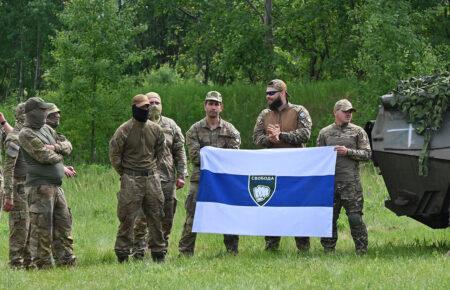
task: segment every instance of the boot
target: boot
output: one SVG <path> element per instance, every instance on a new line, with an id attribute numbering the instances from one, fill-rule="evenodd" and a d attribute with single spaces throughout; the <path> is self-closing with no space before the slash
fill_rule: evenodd
<path id="1" fill-rule="evenodd" d="M 165 252 L 151 252 L 151 256 L 153 261 L 157 263 L 163 263 L 165 260 Z"/>

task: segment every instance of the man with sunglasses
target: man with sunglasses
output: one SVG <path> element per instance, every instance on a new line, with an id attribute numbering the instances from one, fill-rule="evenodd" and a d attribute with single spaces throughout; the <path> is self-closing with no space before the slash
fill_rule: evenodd
<path id="1" fill-rule="evenodd" d="M 176 190 L 184 187 L 185 179 L 187 175 L 186 156 L 184 146 L 185 140 L 181 130 L 174 120 L 170 118 L 161 115 L 162 109 L 161 97 L 155 92 L 150 92 L 146 94 L 149 101 L 149 119 L 162 127 L 165 137 L 165 144 L 163 158 L 158 166 L 158 171 L 161 181 L 161 185 L 164 195 L 164 216 L 162 226 L 166 247 L 168 246 L 168 242 L 172 227 L 177 203 L 176 194 Z M 134 244 L 133 257 L 136 259 L 142 259 L 148 246 L 147 242 L 148 238 L 147 223 L 144 215 L 141 213 L 135 222 L 134 235 Z"/>
<path id="2" fill-rule="evenodd" d="M 268 83 L 266 90 L 266 95 L 267 103 L 269 108 L 262 111 L 258 117 L 254 128 L 253 139 L 255 145 L 265 148 L 300 148 L 305 147 L 310 137 L 312 122 L 309 113 L 303 106 L 293 104 L 288 101 L 289 96 L 285 82 L 279 79 L 274 79 Z M 278 250 L 281 237 L 271 236 L 265 236 L 265 250 Z M 310 246 L 308 237 L 295 237 L 296 245 L 299 251 L 308 251 Z"/>
<path id="3" fill-rule="evenodd" d="M 150 103 L 146 95 L 140 94 L 134 97 L 132 101 L 132 113 L 133 117 L 118 128 L 110 141 L 109 148 L 109 155 L 111 164 L 120 176 L 121 186 L 118 196 L 117 214 L 120 222 L 115 245 L 115 251 L 119 264 L 128 261 L 133 245 L 133 231 L 135 219 L 141 211 L 145 214 L 150 235 L 149 246 L 152 258 L 156 262 L 164 262 L 167 247 L 164 240 L 162 228 L 164 197 L 161 187 L 157 166 L 163 157 L 165 138 L 162 128 L 155 123 L 148 120 Z"/>

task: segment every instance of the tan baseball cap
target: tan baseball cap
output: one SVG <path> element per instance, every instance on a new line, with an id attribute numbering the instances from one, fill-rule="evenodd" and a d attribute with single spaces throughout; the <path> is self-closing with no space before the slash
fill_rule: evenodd
<path id="1" fill-rule="evenodd" d="M 337 101 L 334 107 L 334 112 L 338 111 L 340 110 L 345 112 L 346 111 L 353 110 L 351 111 L 356 111 L 356 109 L 354 109 L 351 103 L 351 102 L 346 99 L 342 99 L 338 101 Z"/>
<path id="2" fill-rule="evenodd" d="M 288 92 L 287 91 L 287 87 L 286 83 L 282 80 L 278 79 L 272 79 L 267 85 L 268 89 L 270 87 L 274 89 L 275 90 L 280 92 L 284 90 L 285 91 L 287 96 L 289 96 Z"/>
<path id="3" fill-rule="evenodd" d="M 216 101 L 222 103 L 222 95 L 217 91 L 212 91 L 208 92 L 205 98 L 205 101 L 212 100 L 212 101 Z"/>
<path id="4" fill-rule="evenodd" d="M 53 103 L 49 103 L 51 106 L 47 111 L 48 114 L 57 113 L 55 112 L 60 112 L 59 108 Z"/>
<path id="5" fill-rule="evenodd" d="M 149 104 L 149 101 L 147 96 L 142 94 L 137 94 L 139 95 L 134 96 L 132 100 L 132 104 L 137 106 L 139 107 L 146 104 Z"/>

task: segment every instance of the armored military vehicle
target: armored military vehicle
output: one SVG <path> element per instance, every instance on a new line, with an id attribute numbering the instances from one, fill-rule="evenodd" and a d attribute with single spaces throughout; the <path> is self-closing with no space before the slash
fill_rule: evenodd
<path id="1" fill-rule="evenodd" d="M 367 124 L 366 128 L 371 138 L 371 144 L 373 152 L 373 159 L 375 166 L 379 167 L 390 196 L 385 202 L 385 206 L 399 216 L 408 216 L 432 228 L 444 228 L 449 227 L 450 174 L 450 104 L 445 113 L 443 123 L 439 130 L 435 133 L 429 145 L 428 176 L 419 176 L 419 156 L 424 144 L 424 137 L 417 134 L 412 124 L 406 122 L 406 114 L 400 110 L 394 99 L 394 95 L 390 94 L 381 97 L 381 103 L 376 121 Z"/>

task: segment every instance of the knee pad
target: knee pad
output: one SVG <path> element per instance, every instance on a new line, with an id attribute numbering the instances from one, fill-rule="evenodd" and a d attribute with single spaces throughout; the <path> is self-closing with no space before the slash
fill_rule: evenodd
<path id="1" fill-rule="evenodd" d="M 352 213 L 348 215 L 348 218 L 350 226 L 359 226 L 363 224 L 362 215 L 358 213 Z"/>

